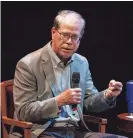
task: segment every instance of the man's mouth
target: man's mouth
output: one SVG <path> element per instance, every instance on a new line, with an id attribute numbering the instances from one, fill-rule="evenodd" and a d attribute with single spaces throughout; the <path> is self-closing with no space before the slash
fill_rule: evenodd
<path id="1" fill-rule="evenodd" d="M 62 47 L 62 49 L 69 50 L 74 50 L 72 48 L 66 47 Z"/>
<path id="2" fill-rule="evenodd" d="M 73 50 L 68 48 L 63 48 L 63 51 L 67 52 L 71 52 Z"/>

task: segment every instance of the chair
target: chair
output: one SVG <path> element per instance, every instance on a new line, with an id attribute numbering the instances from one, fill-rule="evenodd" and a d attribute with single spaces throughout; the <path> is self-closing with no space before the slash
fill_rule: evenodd
<path id="1" fill-rule="evenodd" d="M 1 89 L 1 96 L 2 96 L 1 100 L 2 106 L 1 104 L 2 114 L 2 126 L 3 138 L 8 138 L 9 134 L 9 130 L 11 125 L 17 126 L 23 129 L 24 131 L 24 138 L 31 138 L 31 129 L 33 124 L 32 123 L 32 122 L 19 121 L 14 119 L 13 118 L 14 110 L 13 93 L 13 80 L 6 80 L 8 81 L 4 81 L 0 83 Z M 102 119 L 104 118 L 97 117 L 86 115 L 84 115 L 84 119 L 86 122 L 88 126 L 90 124 L 88 123 L 93 123 L 98 124 L 98 131 L 104 133 L 105 133 L 107 123 L 107 119 Z"/>
<path id="2" fill-rule="evenodd" d="M 8 138 L 9 136 L 9 130 L 11 125 L 12 125 L 20 127 L 24 129 L 24 138 L 30 138 L 31 136 L 31 131 L 32 123 L 30 122 L 20 121 L 13 119 L 14 109 L 13 94 L 13 80 L 7 80 L 9 81 L 5 81 L 0 83 L 1 87 L 1 102 L 2 118 L 2 124 L 3 138 Z"/>

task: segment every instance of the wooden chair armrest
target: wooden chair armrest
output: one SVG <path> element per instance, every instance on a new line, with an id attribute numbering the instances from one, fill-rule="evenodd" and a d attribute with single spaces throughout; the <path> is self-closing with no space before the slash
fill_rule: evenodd
<path id="1" fill-rule="evenodd" d="M 90 122 L 98 124 L 100 123 L 101 124 L 105 124 L 106 126 L 107 122 L 107 119 L 94 116 L 87 115 L 83 115 L 83 117 L 85 121 L 86 122 Z"/>
<path id="2" fill-rule="evenodd" d="M 34 125 L 30 122 L 22 121 L 20 121 L 6 117 L 7 116 L 2 116 L 2 120 L 4 124 L 10 125 L 14 125 L 20 127 L 22 127 L 26 129 L 26 128 L 29 129 Z"/>

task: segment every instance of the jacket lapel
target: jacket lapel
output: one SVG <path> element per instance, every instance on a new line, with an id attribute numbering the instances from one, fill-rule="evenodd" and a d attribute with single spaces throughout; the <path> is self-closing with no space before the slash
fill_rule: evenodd
<path id="1" fill-rule="evenodd" d="M 56 86 L 56 81 L 54 72 L 51 59 L 50 60 L 50 56 L 48 50 L 48 45 L 50 45 L 50 43 L 48 43 L 45 47 L 44 45 L 43 51 L 41 57 L 41 61 L 42 67 L 44 71 L 45 77 L 46 75 L 46 80 L 47 80 L 54 95 L 55 97 L 57 95 Z"/>

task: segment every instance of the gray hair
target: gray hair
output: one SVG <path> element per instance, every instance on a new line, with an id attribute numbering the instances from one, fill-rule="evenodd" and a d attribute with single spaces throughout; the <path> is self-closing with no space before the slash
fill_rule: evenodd
<path id="1" fill-rule="evenodd" d="M 63 10 L 59 11 L 56 17 L 55 16 L 53 27 L 56 27 L 54 28 L 59 29 L 60 25 L 63 21 L 64 18 L 69 15 L 72 14 L 78 19 L 81 20 L 83 27 L 81 33 L 81 35 L 83 35 L 85 27 L 85 25 L 86 23 L 84 18 L 78 13 L 74 11 L 68 10 Z"/>

